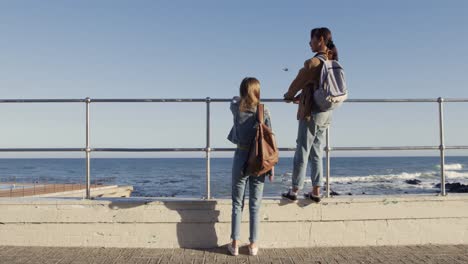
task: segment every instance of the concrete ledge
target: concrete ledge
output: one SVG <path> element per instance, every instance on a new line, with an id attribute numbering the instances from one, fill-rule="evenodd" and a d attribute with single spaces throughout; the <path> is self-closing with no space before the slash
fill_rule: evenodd
<path id="1" fill-rule="evenodd" d="M 182 199 L 102 198 L 95 200 L 82 200 L 74 198 L 5 198 L 0 200 L 0 245 L 33 246 L 82 246 L 171 248 L 176 247 L 207 248 L 229 243 L 231 208 L 231 200 L 186 200 Z M 344 197 L 325 199 L 319 204 L 302 201 L 291 203 L 276 199 L 264 199 L 261 210 L 260 243 L 265 247 L 355 246 L 378 245 L 452 244 L 468 244 L 468 195 L 452 195 L 445 197 L 432 196 L 370 197 Z M 248 225 L 245 221 L 242 226 L 242 239 L 247 242 L 248 234 Z M 244 214 L 243 220 L 248 220 L 248 210 Z"/>
<path id="2" fill-rule="evenodd" d="M 90 193 L 91 197 L 130 197 L 133 190 L 133 186 L 125 186 L 111 185 L 109 186 L 95 187 L 91 188 Z M 27 197 L 69 197 L 86 198 L 86 189 L 81 189 L 79 190 L 73 190 L 58 192 L 47 193 L 36 195 L 31 195 Z"/>

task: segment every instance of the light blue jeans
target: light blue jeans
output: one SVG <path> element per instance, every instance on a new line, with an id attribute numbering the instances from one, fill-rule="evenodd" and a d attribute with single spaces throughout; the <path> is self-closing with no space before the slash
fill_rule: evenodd
<path id="1" fill-rule="evenodd" d="M 265 176 L 246 176 L 242 174 L 243 167 L 248 157 L 248 151 L 237 149 L 235 152 L 232 170 L 232 209 L 231 238 L 234 240 L 240 240 L 240 228 L 246 188 L 247 184 L 249 185 L 249 226 L 250 234 L 249 241 L 252 243 L 256 242 L 258 237 L 259 213 L 263 192 Z"/>
<path id="2" fill-rule="evenodd" d="M 309 159 L 311 163 L 311 176 L 312 186 L 323 186 L 323 167 L 322 162 L 323 148 L 323 144 L 325 140 L 325 136 L 326 130 L 330 123 L 331 119 L 331 111 L 324 112 L 312 113 L 310 120 L 299 120 L 296 151 L 294 157 L 294 161 L 292 179 L 292 187 L 299 190 L 303 188 L 308 162 Z"/>

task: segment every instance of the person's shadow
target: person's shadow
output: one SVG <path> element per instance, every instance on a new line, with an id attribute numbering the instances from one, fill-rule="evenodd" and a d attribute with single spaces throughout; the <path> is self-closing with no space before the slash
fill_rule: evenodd
<path id="1" fill-rule="evenodd" d="M 171 210 L 177 211 L 180 217 L 180 221 L 176 224 L 178 244 L 182 248 L 201 249 L 214 248 L 218 247 L 218 238 L 214 224 L 218 223 L 220 214 L 219 210 L 215 210 L 218 201 L 204 200 L 199 201 L 169 201 L 163 202 L 166 207 Z"/>
<path id="2" fill-rule="evenodd" d="M 111 202 L 108 206 L 109 208 L 114 210 L 119 209 L 128 209 L 143 206 L 154 201 L 162 202 L 167 209 L 176 211 L 180 215 L 180 220 L 175 223 L 176 224 L 177 240 L 180 248 L 199 249 L 218 248 L 218 239 L 215 227 L 215 224 L 219 222 L 220 211 L 216 210 L 217 201 L 213 200 L 178 200 L 174 199 L 166 200 L 160 200 L 146 199 L 129 201 L 125 199 L 113 198 L 115 199 L 96 198 L 96 200 L 110 200 Z"/>

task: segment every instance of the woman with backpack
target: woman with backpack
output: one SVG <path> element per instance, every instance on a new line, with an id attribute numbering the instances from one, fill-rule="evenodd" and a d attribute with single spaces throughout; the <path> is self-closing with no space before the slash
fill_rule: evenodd
<path id="1" fill-rule="evenodd" d="M 259 211 L 263 194 L 263 189 L 265 178 L 268 175 L 271 182 L 273 179 L 273 169 L 270 171 L 259 176 L 250 175 L 246 175 L 245 170 L 245 165 L 249 158 L 249 151 L 252 142 L 255 138 L 257 130 L 257 108 L 263 109 L 263 105 L 260 105 L 260 83 L 256 78 L 248 77 L 242 80 L 240 87 L 240 97 L 234 97 L 231 103 L 230 108 L 232 112 L 234 124 L 228 136 L 228 140 L 237 145 L 234 156 L 232 170 L 232 221 L 231 236 L 232 242 L 228 244 L 228 249 L 231 255 L 237 256 L 239 252 L 240 227 L 246 189 L 248 185 L 249 191 L 250 236 L 249 239 L 250 243 L 248 247 L 250 255 L 257 255 L 258 249 L 257 241 L 258 237 Z M 265 107 L 263 115 L 265 125 L 271 129 L 271 121 L 269 111 Z"/>
<path id="2" fill-rule="evenodd" d="M 297 117 L 299 121 L 296 150 L 294 157 L 293 171 L 292 176 L 292 187 L 287 193 L 283 193 L 282 196 L 293 201 L 297 200 L 298 191 L 303 188 L 308 161 L 310 158 L 311 164 L 311 174 L 312 188 L 311 192 L 305 193 L 304 196 L 316 202 L 321 202 L 320 191 L 323 184 L 323 172 L 322 163 L 323 145 L 326 130 L 331 121 L 331 117 L 332 111 L 322 111 L 314 100 L 314 92 L 319 88 L 321 77 L 322 67 L 325 61 L 330 59 L 337 60 L 338 56 L 337 50 L 332 40 L 332 35 L 330 29 L 322 27 L 311 30 L 309 46 L 316 55 L 312 58 L 305 61 L 304 66 L 299 72 L 297 76 L 291 84 L 288 90 L 284 95 L 285 102 L 293 102 L 299 104 L 298 108 Z"/>

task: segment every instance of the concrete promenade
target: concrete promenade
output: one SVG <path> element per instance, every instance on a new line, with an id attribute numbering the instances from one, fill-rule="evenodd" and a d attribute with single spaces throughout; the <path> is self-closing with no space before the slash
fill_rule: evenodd
<path id="1" fill-rule="evenodd" d="M 453 245 L 445 246 L 430 245 L 426 246 L 410 246 L 354 247 L 300 248 L 276 249 L 262 249 L 257 257 L 248 256 L 246 247 L 241 249 L 241 255 L 234 257 L 226 254 L 226 247 L 202 250 L 190 249 L 156 249 L 134 248 L 129 249 L 117 248 L 75 248 L 69 247 L 65 248 L 53 247 L 18 247 L 4 246 L 0 247 L 0 263 L 5 264 L 87 264 L 95 263 L 100 264 L 158 264 L 169 263 L 173 264 L 184 263 L 203 263 L 207 264 L 240 263 L 279 263 L 283 264 L 342 263 L 435 263 L 442 264 L 468 263 L 468 245 Z"/>

